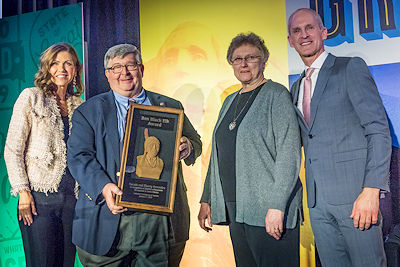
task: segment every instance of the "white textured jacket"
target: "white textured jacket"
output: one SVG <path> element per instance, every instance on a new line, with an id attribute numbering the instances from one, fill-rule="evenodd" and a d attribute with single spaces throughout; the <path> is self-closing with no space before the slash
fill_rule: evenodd
<path id="1" fill-rule="evenodd" d="M 56 192 L 66 168 L 66 145 L 64 141 L 64 127 L 55 96 L 49 97 L 45 97 L 44 92 L 33 86 L 22 91 L 14 105 L 13 112 L 9 126 L 4 152 L 4 156 L 11 186 L 11 194 L 14 195 L 23 190 L 32 190 L 46 193 L 51 192 Z M 72 96 L 67 96 L 69 124 L 71 129 L 71 118 L 74 111 L 83 101 L 80 97 Z"/>

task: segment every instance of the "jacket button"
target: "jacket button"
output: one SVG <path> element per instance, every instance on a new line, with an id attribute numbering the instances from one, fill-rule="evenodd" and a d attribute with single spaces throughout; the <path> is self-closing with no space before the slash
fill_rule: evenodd
<path id="1" fill-rule="evenodd" d="M 314 137 L 312 136 L 314 135 L 310 134 L 308 135 L 309 139 L 312 139 Z"/>

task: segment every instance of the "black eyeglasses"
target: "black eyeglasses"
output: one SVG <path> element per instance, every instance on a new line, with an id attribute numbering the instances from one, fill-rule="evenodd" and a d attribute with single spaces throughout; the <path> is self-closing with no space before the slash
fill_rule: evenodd
<path id="1" fill-rule="evenodd" d="M 249 56 L 247 56 L 243 58 L 239 57 L 232 59 L 231 64 L 234 65 L 240 65 L 244 60 L 247 63 L 254 63 L 258 62 L 261 57 L 262 56 L 247 55 Z"/>
<path id="2" fill-rule="evenodd" d="M 139 66 L 139 64 L 127 64 L 125 65 L 115 65 L 111 67 L 106 69 L 107 70 L 113 70 L 111 71 L 115 74 L 118 74 L 122 72 L 123 68 L 126 68 L 127 71 L 134 71 L 138 70 Z"/>

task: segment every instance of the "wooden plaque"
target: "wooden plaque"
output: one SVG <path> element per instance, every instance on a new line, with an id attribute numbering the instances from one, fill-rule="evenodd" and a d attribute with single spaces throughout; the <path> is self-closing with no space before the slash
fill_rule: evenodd
<path id="1" fill-rule="evenodd" d="M 184 116 L 184 110 L 165 107 L 135 104 L 131 104 L 128 111 L 127 117 L 125 134 L 122 152 L 118 186 L 123 192 L 122 196 L 116 196 L 116 203 L 117 205 L 144 212 L 167 214 L 173 212 L 177 179 L 179 158 L 179 148 L 182 131 Z"/>

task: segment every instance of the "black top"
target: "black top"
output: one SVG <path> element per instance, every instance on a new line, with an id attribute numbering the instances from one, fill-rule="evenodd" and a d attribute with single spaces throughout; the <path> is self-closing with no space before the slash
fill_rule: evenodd
<path id="1" fill-rule="evenodd" d="M 67 165 L 67 167 L 61 181 L 59 185 L 58 191 L 70 195 L 74 195 L 75 181 L 70 172 Z M 64 126 L 64 141 L 66 145 L 69 135 L 69 119 L 67 115 L 66 117 L 62 117 L 62 119 Z"/>
<path id="2" fill-rule="evenodd" d="M 219 173 L 221 180 L 225 202 L 236 202 L 236 173 L 235 169 L 236 153 L 236 138 L 239 125 L 254 101 L 262 85 L 251 91 L 236 95 L 236 96 L 221 122 L 216 132 L 215 137 L 218 159 Z M 236 126 L 233 130 L 229 130 L 229 125 L 237 115 Z"/>

